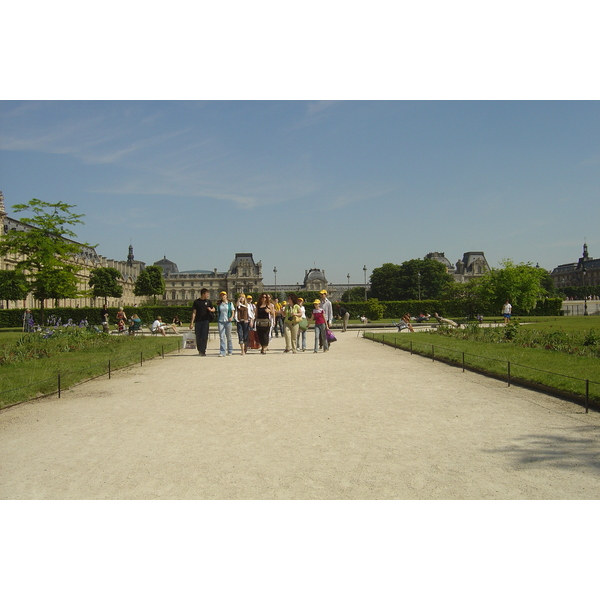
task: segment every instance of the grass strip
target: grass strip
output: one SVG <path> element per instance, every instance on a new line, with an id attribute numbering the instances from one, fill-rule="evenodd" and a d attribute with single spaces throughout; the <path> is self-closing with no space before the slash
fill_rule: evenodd
<path id="1" fill-rule="evenodd" d="M 451 338 L 430 333 L 381 333 L 365 332 L 365 338 L 409 350 L 412 342 L 413 352 L 429 357 L 440 358 L 461 366 L 464 352 L 465 367 L 479 369 L 490 374 L 503 376 L 507 375 L 509 361 L 511 377 L 547 386 L 555 390 L 585 396 L 585 380 L 589 380 L 589 398 L 600 401 L 600 364 L 597 358 L 586 356 L 578 356 L 537 348 L 516 347 L 509 342 L 501 343 L 489 343 Z"/>
<path id="2" fill-rule="evenodd" d="M 108 362 L 112 371 L 163 355 L 163 346 L 165 353 L 176 351 L 180 342 L 179 338 L 169 339 L 146 336 L 142 337 L 110 336 L 102 346 L 64 352 L 48 357 L 2 365 L 0 369 L 1 380 L 0 399 L 0 408 L 12 405 L 57 391 L 59 372 L 61 377 L 61 390 L 76 384 L 108 373 Z"/>

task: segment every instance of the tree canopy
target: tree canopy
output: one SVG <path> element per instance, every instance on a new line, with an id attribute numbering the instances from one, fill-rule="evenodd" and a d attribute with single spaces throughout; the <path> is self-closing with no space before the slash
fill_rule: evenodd
<path id="1" fill-rule="evenodd" d="M 26 278 L 23 274 L 16 271 L 6 270 L 2 270 L 0 273 L 0 299 L 7 301 L 13 301 L 24 300 L 27 296 L 29 292 L 29 286 Z"/>
<path id="2" fill-rule="evenodd" d="M 357 286 L 343 292 L 341 299 L 344 302 L 360 302 L 365 300 L 365 288 Z"/>
<path id="3" fill-rule="evenodd" d="M 493 269 L 481 277 L 479 284 L 482 298 L 486 299 L 495 311 L 500 311 L 503 304 L 506 300 L 523 311 L 527 312 L 536 307 L 537 300 L 548 295 L 542 284 L 546 279 L 546 271 L 529 263 L 521 263 L 515 264 L 511 259 L 506 259 L 500 262 L 502 269 Z"/>
<path id="4" fill-rule="evenodd" d="M 123 276 L 117 269 L 110 267 L 99 267 L 91 271 L 88 285 L 91 289 L 91 293 L 93 297 L 103 297 L 106 304 L 108 297 L 121 298 L 123 294 L 123 287 L 117 282 Z"/>
<path id="5" fill-rule="evenodd" d="M 10 230 L 0 241 L 0 253 L 13 254 L 20 258 L 15 270 L 27 277 L 34 296 L 41 304 L 43 314 L 46 299 L 74 298 L 78 296 L 78 279 L 76 275 L 81 268 L 72 261 L 81 250 L 82 246 L 64 237 L 76 237 L 70 227 L 81 222 L 79 214 L 74 214 L 69 210 L 75 206 L 60 202 L 50 203 L 33 198 L 29 203 L 13 205 L 14 212 L 30 211 L 34 216 L 19 219 L 24 223 L 33 227 L 26 230 Z"/>
<path id="6" fill-rule="evenodd" d="M 431 259 L 413 259 L 400 264 L 386 263 L 380 267 L 374 269 L 371 278 L 371 295 L 382 301 L 411 300 L 420 298 L 425 299 L 437 298 L 442 292 L 445 286 L 452 282 L 452 278 L 447 272 L 446 268 L 441 262 Z"/>
<path id="7" fill-rule="evenodd" d="M 153 296 L 154 304 L 156 304 L 156 296 L 165 294 L 165 284 L 161 267 L 152 265 L 147 267 L 141 271 L 135 283 L 134 290 L 134 294 L 137 296 Z"/>

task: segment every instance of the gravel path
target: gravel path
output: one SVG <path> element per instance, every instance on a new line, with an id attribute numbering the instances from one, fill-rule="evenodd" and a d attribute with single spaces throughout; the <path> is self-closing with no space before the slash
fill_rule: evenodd
<path id="1" fill-rule="evenodd" d="M 0 411 L 0 499 L 596 499 L 600 497 L 600 415 L 543 394 L 519 388 L 368 341 L 351 332 L 341 333 L 329 353 L 282 354 L 282 339 L 274 339 L 269 353 L 218 358 L 217 342 L 209 341 L 209 356 L 202 358 L 189 349 L 94 381 L 63 392 L 62 399 L 48 398 Z"/>

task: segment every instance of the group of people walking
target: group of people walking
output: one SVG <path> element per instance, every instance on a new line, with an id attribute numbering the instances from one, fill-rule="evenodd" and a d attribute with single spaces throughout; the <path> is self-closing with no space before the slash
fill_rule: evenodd
<path id="1" fill-rule="evenodd" d="M 295 353 L 306 350 L 306 332 L 310 323 L 314 323 L 314 352 L 318 352 L 320 347 L 325 352 L 329 350 L 328 335 L 333 319 L 333 309 L 326 290 L 321 290 L 319 299 L 315 300 L 309 314 L 304 305 L 304 300 L 292 293 L 288 294 L 287 300 L 280 304 L 267 293 L 261 293 L 255 304 L 251 295 L 240 294 L 235 303 L 228 298 L 227 292 L 221 292 L 219 301 L 213 306 L 207 289 L 202 289 L 199 298 L 193 302 L 190 328 L 195 330 L 197 348 L 200 356 L 206 356 L 206 352 L 210 322 L 217 319 L 220 342 L 219 357 L 233 355 L 232 324 L 236 323 L 238 339 L 242 355 L 246 354 L 250 347 L 251 337 L 256 339 L 261 353 L 266 355 L 271 337 L 281 332 L 285 339 L 285 353 Z"/>

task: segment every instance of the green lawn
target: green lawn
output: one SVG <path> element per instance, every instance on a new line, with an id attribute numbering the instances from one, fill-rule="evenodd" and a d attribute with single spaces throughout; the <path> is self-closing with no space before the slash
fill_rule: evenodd
<path id="1" fill-rule="evenodd" d="M 466 366 L 480 368 L 494 374 L 507 375 L 509 361 L 511 376 L 546 385 L 566 392 L 585 395 L 586 384 L 584 380 L 589 380 L 589 398 L 600 399 L 600 359 L 589 356 L 579 356 L 541 348 L 531 348 L 514 345 L 509 341 L 501 343 L 488 343 L 470 340 L 462 340 L 440 335 L 434 332 L 428 333 L 373 333 L 365 332 L 365 337 L 403 348 L 409 349 L 411 344 L 414 352 L 430 356 L 452 360 L 461 366 L 464 354 Z M 534 324 L 522 326 L 550 332 L 560 329 L 571 332 L 587 332 L 594 326 L 600 330 L 600 320 L 589 322 L 596 317 L 565 317 L 547 318 L 539 318 Z"/>
<path id="2" fill-rule="evenodd" d="M 180 336 L 148 336 L 98 336 L 98 346 L 71 349 L 65 340 L 58 340 L 63 346 L 64 350 L 47 357 L 24 360 L 0 365 L 0 408 L 28 400 L 43 395 L 55 392 L 58 386 L 58 375 L 60 375 L 62 389 L 88 379 L 107 374 L 110 365 L 111 371 L 160 356 L 164 353 L 176 351 L 181 341 Z M 19 348 L 19 341 L 24 337 L 20 331 L 10 331 L 2 330 L 0 334 L 0 356 L 4 356 L 11 351 Z M 56 340 L 48 340 L 48 347 L 54 346 L 56 352 Z M 35 344 L 37 348 L 44 348 L 44 341 Z"/>

